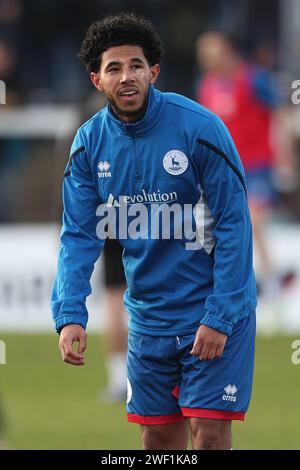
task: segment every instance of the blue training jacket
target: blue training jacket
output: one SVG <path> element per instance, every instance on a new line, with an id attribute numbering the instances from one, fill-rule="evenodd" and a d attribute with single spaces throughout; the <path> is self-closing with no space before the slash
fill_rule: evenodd
<path id="1" fill-rule="evenodd" d="M 218 117 L 195 102 L 177 94 L 160 92 L 151 86 L 147 110 L 142 119 L 134 123 L 126 124 L 116 118 L 109 107 L 104 108 L 78 129 L 65 174 L 63 191 L 64 209 L 57 277 L 52 294 L 52 309 L 57 331 L 67 324 L 74 323 L 86 327 L 88 316 L 85 299 L 91 293 L 90 280 L 95 262 L 100 255 L 104 242 L 99 236 L 99 222 L 105 220 L 103 206 L 115 213 L 117 231 L 120 225 L 118 213 L 123 205 L 128 212 L 127 229 L 142 210 L 141 205 L 148 210 L 148 224 L 144 216 L 139 236 L 128 237 L 118 232 L 117 237 L 124 248 L 123 259 L 128 288 L 123 296 L 129 316 L 129 329 L 151 335 L 180 335 L 194 333 L 201 323 L 229 335 L 237 322 L 251 314 L 256 306 L 256 291 L 252 257 L 252 233 L 246 193 L 244 172 L 239 156 L 227 129 Z M 172 204 L 181 210 L 187 204 L 195 208 L 187 221 L 197 233 L 195 242 L 191 242 L 188 229 L 180 238 L 173 236 L 166 239 L 161 236 L 161 228 L 153 230 L 151 215 Z M 170 216 L 172 230 L 179 229 L 187 215 L 181 221 Z"/>

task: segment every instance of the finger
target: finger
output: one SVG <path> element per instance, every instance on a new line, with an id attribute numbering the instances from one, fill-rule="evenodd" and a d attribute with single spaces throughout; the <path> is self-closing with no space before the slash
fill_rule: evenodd
<path id="1" fill-rule="evenodd" d="M 207 356 L 207 360 L 213 360 L 215 357 L 216 350 L 215 348 L 211 348 L 208 352 Z"/>
<path id="2" fill-rule="evenodd" d="M 199 342 L 194 344 L 192 349 L 190 353 L 191 355 L 200 356 L 202 351 L 203 346 L 202 341 L 200 344 Z"/>
<path id="3" fill-rule="evenodd" d="M 79 360 L 79 361 L 84 359 L 84 355 L 82 354 L 80 354 L 72 350 L 69 350 L 66 355 L 65 357 L 69 359 L 75 360 L 75 361 Z"/>
<path id="4" fill-rule="evenodd" d="M 71 359 L 73 358 L 66 357 L 65 359 L 64 357 L 64 362 L 69 364 L 78 366 L 80 365 L 84 365 L 85 363 L 83 359 L 79 360 Z"/>
<path id="5" fill-rule="evenodd" d="M 79 343 L 78 352 L 79 354 L 83 354 L 86 348 L 87 340 L 87 336 L 85 335 L 83 335 L 79 337 Z"/>
<path id="6" fill-rule="evenodd" d="M 67 357 L 70 351 L 72 351 L 72 342 L 68 341 L 65 339 L 61 339 L 60 344 L 60 348 L 62 352 L 63 356 L 63 358 Z"/>
<path id="7" fill-rule="evenodd" d="M 208 358 L 209 349 L 208 346 L 204 345 L 203 346 L 200 356 L 199 354 L 199 359 L 202 360 L 207 360 Z"/>
<path id="8" fill-rule="evenodd" d="M 65 352 L 65 356 L 69 356 L 73 358 L 74 359 L 78 359 L 83 357 L 83 355 L 73 351 L 72 346 L 74 342 L 78 340 L 79 339 L 75 338 L 73 339 L 63 340 L 63 344 Z"/>
<path id="9" fill-rule="evenodd" d="M 200 355 L 203 345 L 203 343 L 201 339 L 200 339 L 198 335 L 196 335 L 196 337 L 194 341 L 192 349 L 190 353 L 190 354 L 198 356 Z"/>
<path id="10" fill-rule="evenodd" d="M 65 352 L 64 358 L 64 362 L 74 365 L 84 365 L 84 359 L 83 355 L 80 355 L 71 349 L 67 353 Z"/>
<path id="11" fill-rule="evenodd" d="M 85 357 L 81 354 L 77 353 L 76 352 L 72 350 L 72 344 L 69 342 L 64 342 L 64 340 L 61 344 L 61 349 L 63 356 L 64 361 L 67 359 L 78 361 L 83 361 L 81 360 Z"/>
<path id="12" fill-rule="evenodd" d="M 224 349 L 224 347 L 220 346 L 222 347 L 217 348 L 215 355 L 217 357 L 221 357 L 223 353 Z"/>
<path id="13" fill-rule="evenodd" d="M 60 341 L 59 346 L 59 347 L 62 357 L 63 361 L 65 357 L 65 350 L 63 345 Z"/>
<path id="14" fill-rule="evenodd" d="M 67 354 L 66 349 L 64 342 L 61 341 L 59 345 L 62 356 L 62 360 L 63 358 L 64 362 Z"/>

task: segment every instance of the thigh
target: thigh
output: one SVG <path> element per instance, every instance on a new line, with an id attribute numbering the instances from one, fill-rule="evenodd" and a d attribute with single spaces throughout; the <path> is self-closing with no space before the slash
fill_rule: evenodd
<path id="1" fill-rule="evenodd" d="M 253 375 L 255 332 L 255 312 L 249 316 L 237 323 L 232 334 L 228 339 L 222 356 L 214 359 L 201 361 L 196 357 L 189 354 L 194 338 L 182 338 L 181 344 L 184 349 L 182 357 L 182 375 L 178 394 L 179 402 L 183 415 L 190 418 L 196 418 L 230 420 L 244 420 L 244 416 L 248 408 L 251 396 Z"/>
<path id="2" fill-rule="evenodd" d="M 145 335 L 130 331 L 128 338 L 128 389 L 127 412 L 129 421 L 145 425 L 153 425 L 170 424 L 184 420 L 177 399 L 172 394 L 173 389 L 180 380 L 180 364 L 176 355 L 175 338 L 171 337 L 158 337 Z"/>

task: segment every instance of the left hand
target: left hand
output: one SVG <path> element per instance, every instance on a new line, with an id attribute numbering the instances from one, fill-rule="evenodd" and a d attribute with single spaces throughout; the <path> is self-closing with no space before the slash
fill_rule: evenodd
<path id="1" fill-rule="evenodd" d="M 211 328 L 204 325 L 201 325 L 197 331 L 193 346 L 191 353 L 193 355 L 198 356 L 200 360 L 211 360 L 222 355 L 227 339 L 227 335 L 221 333 L 216 330 Z"/>

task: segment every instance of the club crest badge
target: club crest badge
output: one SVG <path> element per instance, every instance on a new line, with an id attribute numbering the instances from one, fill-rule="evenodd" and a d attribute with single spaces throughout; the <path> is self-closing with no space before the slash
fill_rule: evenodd
<path id="1" fill-rule="evenodd" d="M 178 150 L 171 150 L 164 156 L 163 161 L 163 165 L 165 170 L 170 174 L 175 175 L 179 175 L 185 172 L 188 166 L 188 159 L 186 155 L 182 152 Z"/>

